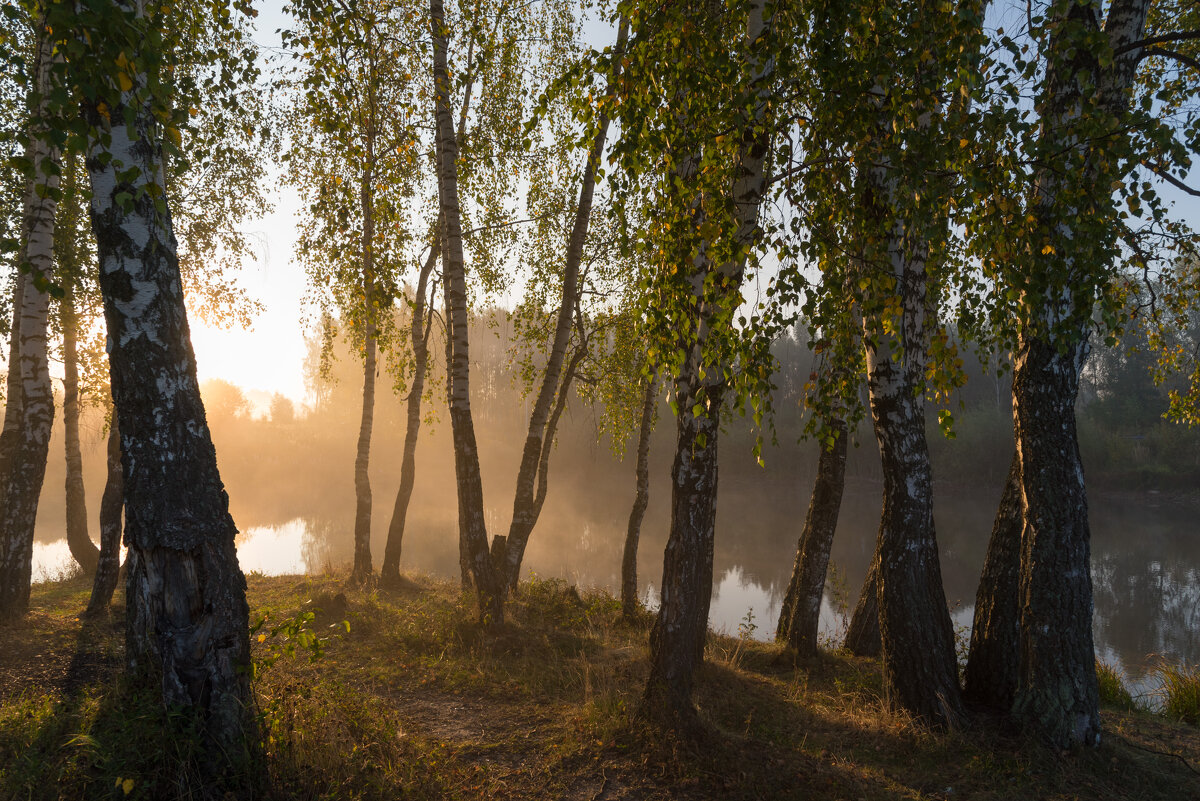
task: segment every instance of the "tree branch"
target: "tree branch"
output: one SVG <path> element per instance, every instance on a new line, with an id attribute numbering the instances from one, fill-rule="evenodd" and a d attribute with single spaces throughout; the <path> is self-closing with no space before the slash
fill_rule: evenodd
<path id="1" fill-rule="evenodd" d="M 1191 31 L 1183 31 L 1146 38 L 1122 46 L 1114 50 L 1114 55 L 1118 55 L 1136 49 L 1158 44 L 1178 41 L 1200 39 L 1200 30 L 1195 30 Z"/>
<path id="2" fill-rule="evenodd" d="M 1139 61 L 1152 56 L 1160 56 L 1172 58 L 1195 70 L 1200 71 L 1200 61 L 1190 56 L 1171 49 L 1155 47 L 1147 47 L 1139 58 Z"/>

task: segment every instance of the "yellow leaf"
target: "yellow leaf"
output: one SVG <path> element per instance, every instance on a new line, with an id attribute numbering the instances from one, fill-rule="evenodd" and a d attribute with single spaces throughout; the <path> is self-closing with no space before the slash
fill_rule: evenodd
<path id="1" fill-rule="evenodd" d="M 962 138 L 959 143 L 961 148 L 965 148 L 967 147 L 969 143 L 967 139 L 966 138 Z"/>
<path id="2" fill-rule="evenodd" d="M 132 791 L 135 783 L 133 779 L 126 779 L 121 782 L 121 787 L 125 795 L 129 795 Z"/>
<path id="3" fill-rule="evenodd" d="M 1050 255 L 1055 253 L 1054 249 L 1051 245 L 1047 244 L 1042 249 L 1041 253 L 1044 255 Z"/>
<path id="4" fill-rule="evenodd" d="M 166 134 L 173 144 L 177 147 L 181 146 L 181 132 L 173 126 L 166 129 Z"/>
<path id="5" fill-rule="evenodd" d="M 124 70 L 128 63 L 128 59 L 127 58 L 123 51 L 117 56 L 116 62 L 117 66 Z"/>
<path id="6" fill-rule="evenodd" d="M 258 642 L 260 642 L 260 643 L 264 642 L 266 638 L 266 634 L 259 634 L 257 638 Z"/>
<path id="7" fill-rule="evenodd" d="M 123 72 L 118 75 L 118 82 L 119 86 L 122 91 L 130 91 L 133 87 L 132 79 L 125 73 Z"/>

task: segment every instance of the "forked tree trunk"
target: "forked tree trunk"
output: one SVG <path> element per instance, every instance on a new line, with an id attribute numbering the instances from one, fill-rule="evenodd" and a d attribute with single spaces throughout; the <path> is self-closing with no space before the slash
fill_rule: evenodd
<path id="1" fill-rule="evenodd" d="M 415 456 L 421 421 L 421 408 L 425 378 L 428 365 L 428 341 L 432 316 L 426 313 L 426 295 L 431 274 L 439 253 L 438 235 L 435 233 L 433 245 L 420 273 L 414 299 L 410 332 L 414 362 L 413 378 L 406 404 L 406 429 L 401 468 L 401 478 L 389 527 L 381 573 L 381 582 L 394 583 L 400 580 L 399 570 L 407 512 L 415 482 Z"/>
<path id="2" fill-rule="evenodd" d="M 505 546 L 506 562 L 503 566 L 506 589 L 516 589 L 528 539 L 539 517 L 544 500 L 550 451 L 546 444 L 553 441 L 555 432 L 551 426 L 551 407 L 556 395 L 565 400 L 572 380 L 571 371 L 563 372 L 579 293 L 579 272 L 589 225 L 597 172 L 603 155 L 610 119 L 603 110 L 599 116 L 596 133 L 582 175 L 575 217 L 569 238 L 564 262 L 562 291 L 551 350 L 544 371 L 540 388 L 531 413 L 514 495 L 513 514 Z M 610 92 L 619 76 L 629 22 L 622 16 L 613 58 L 614 73 L 609 82 Z"/>
<path id="3" fill-rule="evenodd" d="M 802 656 L 816 656 L 821 604 L 832 544 L 836 529 L 844 486 L 848 434 L 846 420 L 834 416 L 829 423 L 833 443 L 821 442 L 816 477 L 804 526 L 798 545 L 794 569 L 782 606 L 775 640 L 785 643 Z"/>
<path id="4" fill-rule="evenodd" d="M 61 155 L 50 143 L 47 131 L 39 124 L 31 129 L 32 176 L 27 185 L 23 205 L 23 273 L 19 279 L 17 324 L 10 335 L 16 340 L 17 359 L 8 366 L 18 377 L 17 402 L 7 408 L 0 450 L 0 567 L 0 620 L 20 618 L 28 609 L 34 535 L 38 503 L 44 479 L 54 412 L 53 394 L 48 366 L 47 337 L 49 294 L 34 283 L 52 280 L 54 227 Z M 39 20 L 34 92 L 43 97 L 50 91 L 51 45 L 45 20 Z M 17 415 L 11 426 L 7 417 Z"/>
<path id="5" fill-rule="evenodd" d="M 650 638 L 650 671 L 638 714 L 658 725 L 685 733 L 698 721 L 691 697 L 695 669 L 702 659 L 711 599 L 718 463 L 717 446 L 725 372 L 731 365 L 706 353 L 707 338 L 715 321 L 739 305 L 747 255 L 757 242 L 759 208 L 767 185 L 771 118 L 767 98 L 774 69 L 771 47 L 773 16 L 765 15 L 765 5 L 757 0 L 749 10 L 745 43 L 746 104 L 729 194 L 733 209 L 730 260 L 714 264 L 707 242 L 699 246 L 687 266 L 694 310 L 677 322 L 683 359 L 675 380 L 677 411 L 677 445 L 673 469 L 671 526 L 665 551 L 660 607 Z M 700 159 L 693 156 L 683 159 L 676 175 L 684 188 L 697 179 Z M 699 229 L 692 233 L 697 243 L 706 239 L 699 230 L 707 220 L 694 217 Z"/>
<path id="6" fill-rule="evenodd" d="M 504 588 L 502 575 L 492 562 L 484 513 L 482 484 L 470 402 L 469 371 L 469 336 L 465 274 L 462 245 L 461 219 L 457 180 L 458 145 L 449 106 L 450 83 L 446 53 L 448 34 L 442 0 L 430 0 L 436 126 L 438 189 L 442 226 L 444 290 L 448 330 L 447 390 L 454 448 L 460 536 L 460 553 L 468 565 L 477 594 L 481 618 L 486 624 L 497 625 L 503 621 Z"/>
<path id="7" fill-rule="evenodd" d="M 637 560 L 641 526 L 649 499 L 649 446 L 654 422 L 658 382 L 656 373 L 646 381 L 640 421 L 637 458 L 635 471 L 636 485 L 635 499 L 631 510 L 623 552 L 621 594 L 623 616 L 633 618 L 641 607 L 638 598 Z"/>
<path id="8" fill-rule="evenodd" d="M 65 495 L 67 544 L 72 555 L 88 576 L 96 570 L 100 552 L 89 536 L 79 430 L 80 409 L 77 340 L 77 315 L 74 305 L 73 278 L 68 278 L 64 283 L 64 294 L 60 302 L 60 313 L 63 337 L 64 379 L 63 413 L 64 417 L 64 443 L 66 463 Z"/>
<path id="9" fill-rule="evenodd" d="M 881 652 L 878 607 L 878 589 L 879 543 L 877 538 L 876 548 L 847 629 L 844 646 L 850 653 L 860 657 L 878 657 Z"/>
<path id="10" fill-rule="evenodd" d="M 970 705 L 1007 714 L 1011 709 L 1017 688 L 1020 656 L 1020 622 L 1019 585 L 1023 520 L 1019 455 L 1014 453 L 994 522 L 975 602 L 970 648 L 964 676 L 964 697 Z"/>
<path id="11" fill-rule="evenodd" d="M 109 98 L 103 114 L 93 104 L 86 110 L 89 127 L 107 135 L 89 137 L 86 162 L 93 192 L 90 213 L 97 249 L 109 344 L 110 371 L 123 457 L 128 564 L 126 588 L 126 660 L 129 674 L 145 685 L 160 687 L 165 705 L 193 717 L 207 745 L 203 755 L 205 774 L 218 781 L 235 782 L 248 766 L 245 760 L 258 741 L 251 693 L 246 584 L 238 563 L 234 540 L 237 530 L 230 513 L 200 395 L 168 202 L 148 189 L 165 173 L 157 123 L 148 104 L 134 104 L 132 92 Z M 112 8 L 123 16 L 128 9 L 119 1 Z M 145 24 L 138 9 L 133 25 Z M 132 61 L 142 62 L 135 46 Z"/>
<path id="12" fill-rule="evenodd" d="M 116 415 L 114 411 L 107 440 L 107 478 L 100 504 L 99 521 L 101 540 L 97 568 L 93 580 L 93 588 L 85 614 L 92 617 L 103 615 L 108 608 L 119 577 L 122 511 L 123 503 L 123 474 L 120 439 Z"/>

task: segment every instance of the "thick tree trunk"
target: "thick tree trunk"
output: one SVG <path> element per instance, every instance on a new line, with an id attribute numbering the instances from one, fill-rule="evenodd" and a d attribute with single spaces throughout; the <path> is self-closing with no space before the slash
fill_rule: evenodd
<path id="1" fill-rule="evenodd" d="M 122 511 L 124 497 L 120 438 L 116 415 L 114 411 L 107 440 L 107 478 L 100 504 L 99 522 L 101 539 L 97 568 L 93 580 L 93 588 L 85 614 L 92 617 L 103 615 L 107 610 L 119 578 Z"/>
<path id="2" fill-rule="evenodd" d="M 428 357 L 429 317 L 426 312 L 426 296 L 429 280 L 440 251 L 437 234 L 420 273 L 414 300 L 410 330 L 414 362 L 413 378 L 406 403 L 406 429 L 401 468 L 401 478 L 389 527 L 380 581 L 394 583 L 400 580 L 399 570 L 407 512 L 415 481 L 415 456 L 421 421 L 421 408 Z"/>
<path id="3" fill-rule="evenodd" d="M 1038 171 L 1031 201 L 1032 216 L 1049 243 L 1041 291 L 1031 318 L 1024 322 L 1014 360 L 1014 414 L 1024 505 L 1019 586 L 1021 667 L 1012 715 L 1058 747 L 1099 744 L 1100 722 L 1092 629 L 1093 602 L 1090 569 L 1090 538 L 1083 471 L 1079 456 L 1074 408 L 1091 322 L 1091 291 L 1100 291 L 1104 276 L 1102 264 L 1114 258 L 1110 229 L 1080 233 L 1091 215 L 1101 220 L 1115 218 L 1109 186 L 1121 176 L 1114 173 L 1108 136 L 1097 136 L 1096 121 L 1118 132 L 1130 102 L 1132 85 L 1141 51 L 1133 45 L 1143 37 L 1150 0 L 1113 0 L 1101 34 L 1099 5 L 1077 1 L 1054 8 L 1059 17 L 1050 41 L 1040 136 L 1043 146 L 1063 162 Z M 1106 36 L 1115 56 L 1106 67 L 1092 48 L 1078 46 L 1080 32 Z M 1079 74 L 1094 76 L 1096 92 L 1085 96 Z M 1082 302 L 1080 287 L 1094 287 Z"/>
<path id="4" fill-rule="evenodd" d="M 829 425 L 833 439 L 832 443 L 821 443 L 816 478 L 803 530 L 799 540 L 793 573 L 783 602 L 775 639 L 784 642 L 802 656 L 816 656 L 821 603 L 832 544 L 836 529 L 844 486 L 848 434 L 845 419 L 832 418 Z"/>
<path id="5" fill-rule="evenodd" d="M 503 577 L 492 562 L 484 513 L 482 484 L 470 402 L 469 373 L 469 337 L 465 275 L 462 246 L 461 219 L 457 180 L 458 145 L 449 106 L 450 81 L 447 66 L 447 31 L 442 0 L 430 0 L 431 29 L 433 50 L 439 204 L 442 222 L 443 266 L 448 345 L 447 386 L 455 460 L 461 553 L 466 557 L 477 594 L 481 618 L 485 623 L 496 625 L 502 622 L 504 597 Z"/>
<path id="6" fill-rule="evenodd" d="M 233 782 L 247 767 L 243 758 L 258 743 L 249 682 L 250 664 L 246 586 L 233 543 L 237 530 L 231 517 L 201 399 L 169 207 L 150 187 L 164 174 L 158 126 L 148 105 L 127 106 L 133 95 L 127 92 L 109 101 L 106 113 L 87 109 L 89 126 L 107 135 L 90 137 L 86 162 L 93 192 L 90 214 L 96 241 L 109 344 L 110 371 L 123 457 L 128 566 L 126 588 L 126 656 L 129 674 L 161 688 L 164 704 L 190 713 L 206 736 L 205 771 L 214 779 Z"/>
<path id="7" fill-rule="evenodd" d="M 77 318 L 71 281 L 64 281 L 64 294 L 60 302 L 60 313 L 63 337 L 64 379 L 63 413 L 64 417 L 64 441 L 66 466 L 65 495 L 67 544 L 72 555 L 88 576 L 96 570 L 100 552 L 89 536 L 79 431 L 80 408 L 77 343 Z"/>
<path id="8" fill-rule="evenodd" d="M 1021 662 L 1019 683 L 1012 713 L 1059 746 L 1098 743 L 1100 735 L 1099 701 L 1092 628 L 1093 601 L 1090 568 L 1090 536 L 1083 471 L 1079 456 L 1074 411 L 1079 371 L 1087 348 L 1084 340 L 1063 354 L 1056 345 L 1036 339 L 1023 339 L 1014 360 L 1014 412 L 1025 508 L 1019 583 Z"/>
<path id="9" fill-rule="evenodd" d="M 844 646 L 853 655 L 863 657 L 878 657 L 881 652 L 881 645 L 879 625 L 878 604 L 879 543 L 877 538 L 876 548 L 847 629 Z"/>
<path id="10" fill-rule="evenodd" d="M 19 356 L 8 368 L 18 376 L 17 402 L 7 407 L 3 438 L 0 444 L 0 551 L 0 620 L 19 618 L 28 610 L 34 533 L 39 498 L 43 484 L 54 412 L 53 395 L 48 366 L 47 336 L 49 295 L 37 287 L 34 279 L 52 280 L 54 231 L 60 155 L 57 149 L 52 147 L 45 131 L 34 129 L 31 150 L 33 173 L 26 189 L 23 207 L 24 260 L 29 273 L 20 277 L 18 325 L 12 330 Z M 40 96 L 50 91 L 51 44 L 43 21 L 39 35 L 34 89 Z M 19 415 L 10 427 L 8 414 Z"/>
<path id="11" fill-rule="evenodd" d="M 641 607 L 638 600 L 637 561 L 640 530 L 649 499 L 649 449 L 654 420 L 658 385 L 657 375 L 653 374 L 646 382 L 640 421 L 637 457 L 635 473 L 636 483 L 635 499 L 631 510 L 623 552 L 621 594 L 623 615 L 627 618 L 633 618 Z"/>
<path id="12" fill-rule="evenodd" d="M 563 370 L 579 293 L 579 272 L 589 225 L 597 172 L 603 155 L 610 120 L 606 112 L 601 112 L 596 133 L 583 171 L 575 217 L 564 262 L 562 294 L 558 311 L 552 345 L 540 388 L 531 413 L 514 495 L 513 513 L 506 544 L 506 563 L 503 567 L 507 589 L 516 588 L 527 542 L 540 514 L 545 493 L 538 490 L 546 484 L 549 454 L 546 444 L 554 439 L 554 432 L 549 426 L 551 407 L 556 394 L 565 399 L 572 377 L 569 370 L 563 379 Z M 622 16 L 614 54 L 614 73 L 609 83 L 610 92 L 620 73 L 620 54 L 624 52 L 628 23 Z"/>
<path id="13" fill-rule="evenodd" d="M 971 705 L 1007 714 L 1011 710 L 1017 686 L 1020 660 L 1020 621 L 1019 584 L 1023 520 L 1022 513 L 1022 494 L 1019 457 L 1015 452 L 994 522 L 976 598 L 969 654 L 964 677 L 964 697 Z"/>
<path id="14" fill-rule="evenodd" d="M 690 414 L 691 402 L 681 402 L 677 423 L 678 441 L 672 472 L 672 504 L 670 532 L 665 552 L 659 612 L 650 636 L 651 664 L 642 707 L 645 715 L 670 727 L 685 730 L 696 725 L 696 713 L 691 701 L 694 671 L 703 656 L 711 598 L 718 470 L 717 451 L 720 397 L 712 398 L 701 416 Z"/>

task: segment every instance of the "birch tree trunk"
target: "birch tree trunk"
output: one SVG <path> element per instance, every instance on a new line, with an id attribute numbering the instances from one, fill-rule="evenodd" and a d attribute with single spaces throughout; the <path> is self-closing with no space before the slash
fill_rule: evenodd
<path id="1" fill-rule="evenodd" d="M 775 640 L 785 643 L 802 657 L 815 656 L 818 650 L 817 643 L 821 605 L 832 543 L 836 530 L 844 486 L 848 434 L 845 419 L 835 418 L 830 421 L 833 440 L 830 444 L 821 442 L 816 477 L 803 530 L 798 543 L 796 560 L 790 582 L 782 606 Z"/>
<path id="2" fill-rule="evenodd" d="M 53 247 L 57 192 L 61 167 L 59 151 L 51 145 L 43 123 L 36 121 L 31 125 L 32 177 L 27 185 L 23 205 L 23 269 L 29 270 L 19 278 L 17 325 L 12 330 L 17 357 L 8 367 L 17 376 L 16 402 L 7 407 L 0 454 L 0 557 L 0 620 L 20 618 L 28 609 L 34 533 L 39 498 L 43 484 L 54 413 L 53 395 L 48 366 L 47 336 L 49 295 L 35 284 L 35 278 L 48 281 L 53 277 Z M 34 91 L 43 98 L 50 90 L 51 44 L 45 22 L 41 19 L 34 74 Z M 46 109 L 46 100 L 39 101 L 39 115 Z M 10 426 L 9 415 L 18 415 Z"/>
<path id="3" fill-rule="evenodd" d="M 158 128 L 148 104 L 123 91 L 104 114 L 93 105 L 85 110 L 93 135 L 89 138 L 86 163 L 93 191 L 90 213 L 96 241 L 107 328 L 111 379 L 121 441 L 128 554 L 126 593 L 126 655 L 128 672 L 139 680 L 160 686 L 164 703 L 193 715 L 206 740 L 206 773 L 230 779 L 245 769 L 244 758 L 257 742 L 249 677 L 248 607 L 234 543 L 237 530 L 231 517 L 201 399 L 168 203 L 160 191 L 164 167 Z M 118 1 L 113 10 L 128 10 Z"/>
<path id="4" fill-rule="evenodd" d="M 650 636 L 650 671 L 639 714 L 667 728 L 681 731 L 692 730 L 698 721 L 691 697 L 695 669 L 702 659 L 711 599 L 718 465 L 718 435 L 726 369 L 732 366 L 707 347 L 715 321 L 741 303 L 741 287 L 747 258 L 757 239 L 759 210 L 768 180 L 766 161 L 770 145 L 770 114 L 766 96 L 775 64 L 768 48 L 773 17 L 765 15 L 765 4 L 756 0 L 749 12 L 746 35 L 747 100 L 729 194 L 736 229 L 731 232 L 731 260 L 714 264 L 707 243 L 702 243 L 688 269 L 696 312 L 678 324 L 684 358 L 675 379 L 677 414 L 677 449 L 672 471 L 672 509 L 670 530 L 665 551 L 660 608 Z M 682 186 L 696 180 L 699 158 L 685 159 L 679 174 Z M 711 282 L 721 290 L 715 299 L 704 287 Z"/>
<path id="5" fill-rule="evenodd" d="M 1014 453 L 994 522 L 975 602 L 970 648 L 964 678 L 964 695 L 969 704 L 1005 714 L 1011 710 L 1017 686 L 1020 648 L 1019 586 L 1022 530 L 1022 491 L 1019 456 Z"/>
<path id="6" fill-rule="evenodd" d="M 1106 68 L 1091 48 L 1077 46 L 1077 35 L 1100 33 L 1100 7 L 1079 1 L 1061 6 L 1061 18 L 1051 38 L 1040 135 L 1049 152 L 1057 152 L 1065 162 L 1041 168 L 1035 176 L 1031 211 L 1051 245 L 1040 279 L 1046 285 L 1034 315 L 1022 329 L 1014 359 L 1014 418 L 1024 504 L 1019 585 L 1021 664 L 1013 716 L 1058 747 L 1100 742 L 1100 722 L 1092 626 L 1093 599 L 1090 569 L 1090 535 L 1083 470 L 1079 455 L 1074 409 L 1080 373 L 1088 348 L 1092 304 L 1081 302 L 1079 288 L 1096 288 L 1098 263 L 1107 249 L 1102 239 L 1113 234 L 1079 236 L 1077 229 L 1091 217 L 1110 220 L 1112 164 L 1090 125 L 1092 118 L 1119 131 L 1121 118 L 1128 110 L 1140 49 L 1131 46 L 1143 37 L 1150 0 L 1119 0 L 1111 5 L 1103 32 L 1116 56 Z M 1078 76 L 1093 75 L 1097 92 L 1092 100 Z"/>
<path id="7" fill-rule="evenodd" d="M 420 273 L 415 294 L 410 331 L 414 362 L 413 378 L 406 403 L 406 429 L 401 468 L 401 478 L 389 527 L 380 580 L 385 583 L 397 583 L 400 577 L 399 570 L 407 512 L 415 481 L 415 456 L 421 421 L 421 408 L 425 377 L 428 366 L 428 339 L 432 317 L 426 313 L 426 296 L 429 281 L 440 251 L 437 234 Z"/>
<path id="8" fill-rule="evenodd" d="M 532 410 L 517 479 L 511 523 L 505 546 L 504 578 L 507 590 L 516 588 L 528 539 L 540 515 L 546 492 L 538 490 L 546 485 L 549 454 L 547 443 L 553 441 L 554 432 L 549 426 L 551 407 L 557 392 L 565 401 L 572 377 L 569 370 L 564 381 L 563 372 L 579 290 L 579 272 L 589 225 L 597 172 L 603 154 L 610 120 L 606 112 L 601 112 L 595 136 L 583 171 L 574 222 L 569 238 L 564 264 L 562 294 L 557 316 L 553 341 L 538 394 Z M 620 75 L 621 55 L 624 51 L 629 22 L 622 16 L 614 54 L 614 74 L 609 82 L 609 92 Z"/>
<path id="9" fill-rule="evenodd" d="M 653 427 L 658 385 L 657 374 L 653 374 L 646 382 L 640 421 L 637 457 L 635 472 L 636 490 L 634 503 L 631 510 L 623 552 L 621 594 L 623 616 L 633 618 L 641 607 L 638 599 L 637 560 L 640 530 L 649 499 L 649 466 L 648 462 L 650 442 Z"/>
<path id="10" fill-rule="evenodd" d="M 78 326 L 72 281 L 64 281 L 64 294 L 59 303 L 63 338 L 64 384 L 63 414 L 64 418 L 64 442 L 66 465 L 65 494 L 67 544 L 72 555 L 88 576 L 96 570 L 100 552 L 89 536 L 79 430 L 80 409 L 77 342 Z"/>
<path id="11" fill-rule="evenodd" d="M 457 182 L 458 143 L 450 111 L 450 81 L 447 66 L 448 33 L 442 0 L 430 0 L 431 31 L 433 46 L 433 74 L 435 94 L 438 188 L 442 228 L 444 290 L 448 332 L 447 390 L 454 447 L 461 553 L 469 567 L 478 598 L 481 618 L 486 624 L 497 625 L 503 622 L 504 578 L 491 557 L 484 513 L 482 483 L 470 404 L 469 369 L 469 336 L 460 206 Z"/>
<path id="12" fill-rule="evenodd" d="M 91 617 L 102 616 L 108 609 L 119 578 L 122 511 L 124 497 L 120 437 L 116 415 L 114 411 L 107 440 L 107 478 L 100 504 L 99 520 L 101 539 L 97 568 L 93 580 L 93 587 L 85 614 Z"/>
<path id="13" fill-rule="evenodd" d="M 877 537 L 876 547 L 865 579 L 847 629 L 844 647 L 857 657 L 878 657 L 881 651 L 878 606 L 879 542 Z"/>

